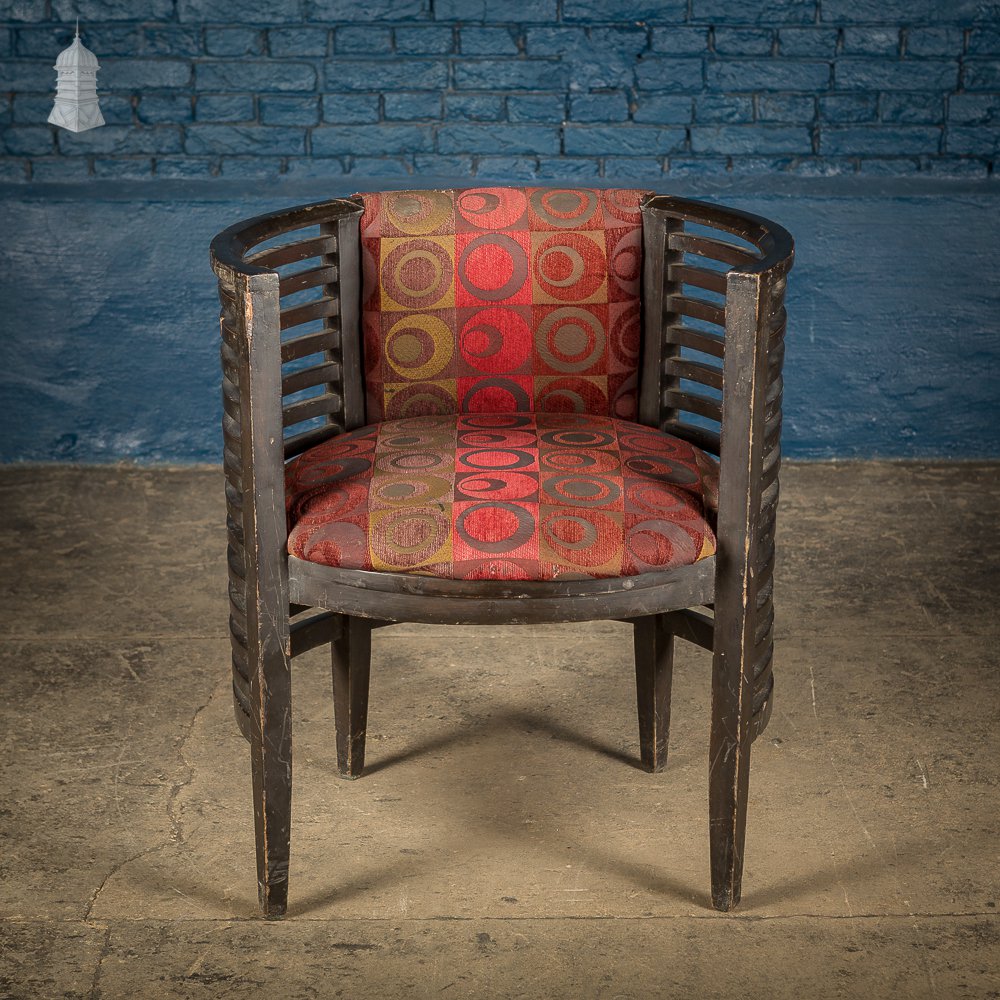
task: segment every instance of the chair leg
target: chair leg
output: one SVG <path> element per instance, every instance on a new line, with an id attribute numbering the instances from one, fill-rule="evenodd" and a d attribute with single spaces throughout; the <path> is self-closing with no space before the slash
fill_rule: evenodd
<path id="1" fill-rule="evenodd" d="M 361 776 L 364 766 L 369 690 L 371 643 L 371 624 L 366 620 L 358 617 L 344 616 L 341 635 L 331 643 L 333 688 L 338 766 L 341 777 L 353 779 Z"/>
<path id="2" fill-rule="evenodd" d="M 746 634 L 738 628 L 727 638 L 717 605 L 716 624 L 716 646 L 713 663 L 709 790 L 711 875 L 713 907 L 726 913 L 740 902 L 749 786 L 751 738 L 750 734 L 753 688 L 744 669 Z"/>
<path id="3" fill-rule="evenodd" d="M 259 900 L 263 914 L 271 919 L 283 916 L 287 906 L 291 811 L 291 711 L 290 658 L 285 651 L 268 643 L 264 646 L 251 683 L 252 717 L 250 735 Z"/>
<path id="4" fill-rule="evenodd" d="M 664 615 L 651 615 L 635 620 L 634 635 L 636 686 L 641 760 L 645 769 L 654 773 L 662 771 L 666 765 L 668 746 L 673 659 L 674 637 L 665 627 Z"/>

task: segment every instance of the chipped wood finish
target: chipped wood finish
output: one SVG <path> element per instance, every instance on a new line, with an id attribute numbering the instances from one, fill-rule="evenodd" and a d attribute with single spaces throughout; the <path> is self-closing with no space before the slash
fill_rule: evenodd
<path id="1" fill-rule="evenodd" d="M 339 770 L 347 778 L 363 773 L 372 629 L 401 622 L 509 624 L 619 619 L 633 624 L 641 760 L 651 772 L 663 769 L 667 755 L 672 657 L 676 637 L 713 650 L 710 811 L 713 905 L 725 911 L 739 902 L 751 742 L 765 727 L 771 711 L 773 610 L 771 598 L 780 444 L 785 276 L 792 262 L 792 240 L 783 229 L 758 217 L 702 203 L 656 195 L 643 201 L 643 335 L 639 419 L 716 454 L 721 468 L 717 555 L 688 567 L 630 578 L 557 582 L 455 581 L 403 574 L 340 570 L 287 556 L 283 499 L 283 461 L 365 421 L 361 349 L 359 201 L 342 199 L 266 215 L 231 227 L 213 241 L 212 258 L 220 288 L 231 640 L 236 717 L 251 746 L 261 907 L 267 916 L 280 916 L 286 907 L 291 784 L 290 657 L 327 642 L 331 648 Z"/>

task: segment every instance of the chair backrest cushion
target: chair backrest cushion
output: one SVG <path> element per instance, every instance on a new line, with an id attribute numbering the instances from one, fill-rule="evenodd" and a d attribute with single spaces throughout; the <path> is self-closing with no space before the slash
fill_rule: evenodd
<path id="1" fill-rule="evenodd" d="M 641 216 L 639 205 L 646 191 L 499 187 L 448 190 L 414 190 L 361 194 L 365 208 L 360 224 L 363 261 L 362 313 L 368 422 L 418 415 L 479 412 L 581 412 L 627 419 L 636 418 L 640 336 Z"/>

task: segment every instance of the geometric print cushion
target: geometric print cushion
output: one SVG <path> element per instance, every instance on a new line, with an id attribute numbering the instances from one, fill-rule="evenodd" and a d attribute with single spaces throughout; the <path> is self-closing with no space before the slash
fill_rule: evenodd
<path id="1" fill-rule="evenodd" d="M 498 187 L 451 190 L 415 190 L 362 194 L 365 208 L 360 224 L 363 263 L 362 320 L 368 422 L 419 415 L 476 412 L 581 412 L 634 420 L 637 413 L 637 375 L 641 322 L 639 297 L 642 262 L 640 202 L 646 191 Z"/>
<path id="2" fill-rule="evenodd" d="M 628 576 L 690 564 L 715 553 L 714 519 L 717 508 L 718 468 L 715 460 L 683 440 L 636 423 L 596 415 L 556 413 L 430 415 L 390 420 L 336 436 L 301 454 L 286 466 L 286 505 L 289 525 L 288 552 L 298 558 L 335 567 L 419 574 L 452 579 L 557 580 Z"/>

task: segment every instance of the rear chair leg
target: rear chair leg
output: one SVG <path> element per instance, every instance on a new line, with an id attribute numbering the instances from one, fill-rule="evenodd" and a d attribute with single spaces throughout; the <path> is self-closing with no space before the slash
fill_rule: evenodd
<path id="1" fill-rule="evenodd" d="M 666 765 L 668 746 L 674 639 L 665 626 L 665 615 L 651 615 L 635 620 L 634 628 L 636 684 L 641 760 L 645 769 L 654 773 L 662 771 Z"/>
<path id="2" fill-rule="evenodd" d="M 371 644 L 371 625 L 366 619 L 344 615 L 341 633 L 331 644 L 333 690 L 338 766 L 341 777 L 353 779 L 361 776 L 364 766 L 369 690 Z"/>

